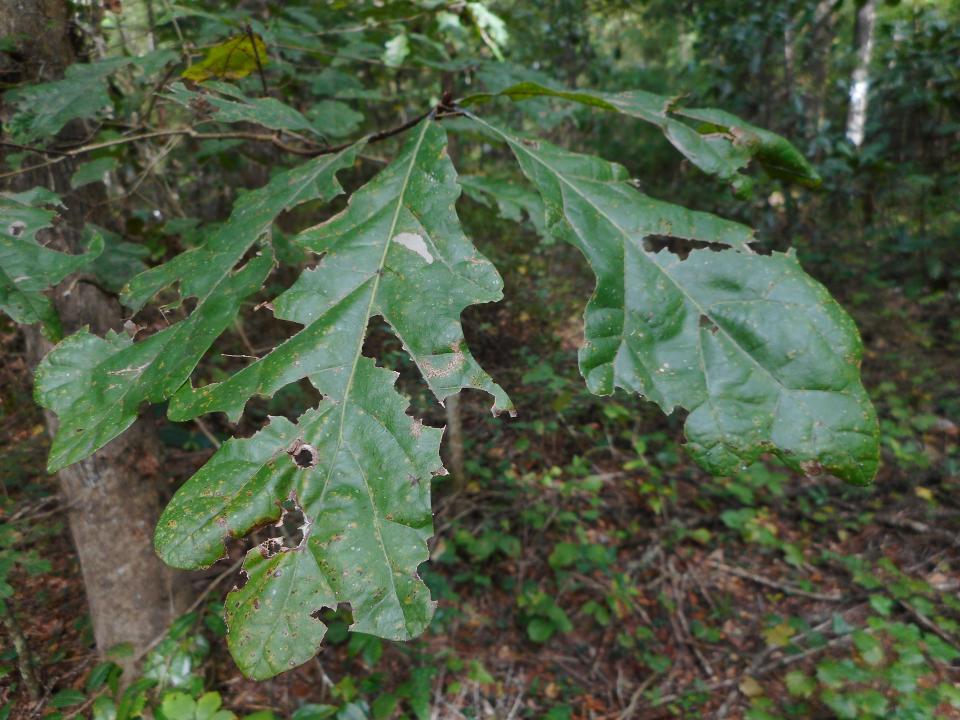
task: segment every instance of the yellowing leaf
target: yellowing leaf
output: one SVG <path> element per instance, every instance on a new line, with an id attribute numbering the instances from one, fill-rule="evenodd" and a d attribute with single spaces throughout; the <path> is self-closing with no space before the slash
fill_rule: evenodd
<path id="1" fill-rule="evenodd" d="M 768 646 L 777 648 L 786 646 L 795 633 L 795 629 L 784 623 L 782 623 L 763 631 L 764 638 Z"/>
<path id="2" fill-rule="evenodd" d="M 764 694 L 763 688 L 754 678 L 747 676 L 739 683 L 739 688 L 744 695 L 751 698 L 759 697 Z"/>
<path id="3" fill-rule="evenodd" d="M 213 78 L 230 79 L 239 79 L 247 76 L 257 70 L 258 66 L 265 66 L 268 61 L 265 44 L 259 35 L 252 35 L 255 41 L 251 42 L 251 36 L 245 34 L 230 39 L 211 48 L 202 61 L 189 67 L 182 73 L 182 77 L 197 82 L 202 82 Z"/>

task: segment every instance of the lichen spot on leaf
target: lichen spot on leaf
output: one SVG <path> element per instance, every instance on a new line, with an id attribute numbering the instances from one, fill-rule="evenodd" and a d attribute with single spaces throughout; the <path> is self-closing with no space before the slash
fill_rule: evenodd
<path id="1" fill-rule="evenodd" d="M 432 264 L 434 259 L 421 235 L 414 233 L 404 232 L 396 235 L 393 239 L 393 241 L 422 257 L 428 264 Z"/>

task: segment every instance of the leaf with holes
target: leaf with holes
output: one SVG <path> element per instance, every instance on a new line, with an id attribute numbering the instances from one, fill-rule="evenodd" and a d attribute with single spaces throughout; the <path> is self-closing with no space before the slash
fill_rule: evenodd
<path id="1" fill-rule="evenodd" d="M 361 353 L 370 318 L 379 315 L 387 321 L 439 400 L 470 386 L 492 394 L 495 412 L 512 408 L 508 398 L 471 357 L 463 337 L 459 316 L 466 306 L 500 299 L 502 281 L 494 268 L 463 235 L 454 207 L 459 192 L 443 129 L 430 119 L 415 126 L 396 160 L 352 196 L 343 213 L 296 236 L 295 243 L 323 256 L 318 267 L 308 270 L 273 302 L 277 316 L 305 327 L 270 353 L 221 383 L 180 390 L 171 403 L 170 416 L 181 420 L 217 410 L 238 418 L 250 396 L 268 395 L 305 376 L 325 397 L 318 407 L 305 413 L 296 425 L 278 417 L 249 440 L 231 440 L 176 494 L 157 525 L 156 546 L 163 560 L 179 568 L 205 567 L 224 555 L 224 536 L 243 536 L 258 525 L 281 518 L 284 500 L 295 500 L 305 517 L 302 540 L 292 548 L 272 540 L 249 552 L 244 563 L 247 581 L 227 598 L 230 649 L 242 670 L 254 678 L 268 677 L 310 659 L 326 633 L 317 611 L 349 602 L 354 618 L 353 630 L 399 641 L 423 632 L 434 612 L 429 592 L 417 575 L 418 565 L 427 559 L 426 539 L 431 535 L 430 478 L 443 471 L 438 452 L 441 430 L 425 426 L 405 413 L 406 401 L 393 387 L 396 374 L 378 367 Z"/>
<path id="2" fill-rule="evenodd" d="M 459 318 L 466 306 L 501 299 L 502 282 L 497 271 L 464 236 L 453 206 L 459 194 L 455 171 L 445 151 L 446 134 L 435 122 L 423 121 L 416 128 L 400 155 L 372 181 L 352 195 L 347 211 L 295 237 L 293 242 L 322 256 L 319 266 L 303 273 L 296 282 L 271 303 L 278 318 L 302 324 L 305 328 L 265 356 L 223 382 L 194 389 L 185 386 L 171 401 L 170 418 L 183 421 L 208 412 L 222 411 L 237 420 L 249 398 L 255 395 L 269 396 L 291 382 L 308 376 L 322 393 L 338 393 L 355 354 L 360 351 L 369 317 L 379 315 L 387 321 L 419 368 L 432 391 L 441 400 L 467 386 L 493 394 L 496 412 L 513 409 L 506 395 L 477 364 L 466 347 Z"/>
<path id="3" fill-rule="evenodd" d="M 461 103 L 466 106 L 483 102 L 497 96 L 507 97 L 515 101 L 539 97 L 553 97 L 628 115 L 658 126 L 669 142 L 691 162 L 705 172 L 731 183 L 740 194 L 748 195 L 752 182 L 740 172 L 754 157 L 770 175 L 812 187 L 820 186 L 821 179 L 815 170 L 789 141 L 776 134 L 750 124 L 729 113 L 720 110 L 683 107 L 678 99 L 638 90 L 611 93 L 589 90 L 572 91 L 527 81 L 513 85 L 494 94 L 478 94 L 465 98 Z M 677 117 L 698 121 L 700 125 L 695 129 Z"/>
<path id="4" fill-rule="evenodd" d="M 830 473 L 858 485 L 873 480 L 879 461 L 877 417 L 859 379 L 862 346 L 854 323 L 823 287 L 803 272 L 793 254 L 756 255 L 749 249 L 750 229 L 707 214 L 694 212 L 646 197 L 630 186 L 625 168 L 598 158 L 576 154 L 543 142 L 522 140 L 474 116 L 474 120 L 509 144 L 522 169 L 545 201 L 548 231 L 579 248 L 597 275 L 597 285 L 585 312 L 585 341 L 579 353 L 581 370 L 591 391 L 605 396 L 620 387 L 647 397 L 669 413 L 679 406 L 689 411 L 685 426 L 690 453 L 709 472 L 725 475 L 771 451 L 789 465 L 811 474 Z M 656 252 L 647 244 L 658 235 L 730 246 L 725 250 L 693 249 L 685 259 L 664 249 Z"/>
<path id="5" fill-rule="evenodd" d="M 245 256 L 269 231 L 276 217 L 282 212 L 311 199 L 329 200 L 341 191 L 335 172 L 353 163 L 359 146 L 355 145 L 336 154 L 319 157 L 274 177 L 265 187 L 247 193 L 238 200 L 229 219 L 201 245 L 133 278 L 120 296 L 125 305 L 137 311 L 155 294 L 178 282 L 181 298 L 196 297 L 196 306 L 188 316 L 141 342 L 120 344 L 113 340 L 103 340 L 83 331 L 64 340 L 39 364 L 36 375 L 36 397 L 41 404 L 57 413 L 61 422 L 47 462 L 51 472 L 89 456 L 132 424 L 144 402 L 160 402 L 170 397 L 187 379 L 213 341 L 234 321 L 243 299 L 260 289 L 274 262 L 268 246 L 238 267 Z M 81 348 L 92 353 L 96 361 L 77 367 L 73 357 Z"/>
<path id="6" fill-rule="evenodd" d="M 51 226 L 57 212 L 37 206 L 44 204 L 58 204 L 60 199 L 56 195 L 42 193 L 36 196 L 25 194 L 0 196 L 0 309 L 16 322 L 23 324 L 41 323 L 45 336 L 58 341 L 62 333 L 59 318 L 51 301 L 43 292 L 60 282 L 70 274 L 90 264 L 103 251 L 103 240 L 98 236 L 93 236 L 86 252 L 81 255 L 70 255 L 47 248 L 37 242 L 37 233 Z"/>

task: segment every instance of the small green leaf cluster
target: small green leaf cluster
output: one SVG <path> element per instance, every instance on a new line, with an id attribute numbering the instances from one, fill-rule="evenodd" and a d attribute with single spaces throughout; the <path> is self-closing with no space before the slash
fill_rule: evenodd
<path id="1" fill-rule="evenodd" d="M 528 582 L 518 597 L 517 602 L 520 623 L 525 627 L 527 635 L 532 642 L 539 643 L 545 643 L 557 633 L 567 633 L 573 631 L 573 625 L 566 613 L 556 602 L 554 597 L 536 586 L 534 582 Z"/>
<path id="2" fill-rule="evenodd" d="M 938 678 L 939 671 L 960 659 L 960 651 L 932 632 L 924 632 L 916 624 L 894 621 L 878 615 L 868 619 L 866 627 L 858 629 L 849 628 L 845 637 L 851 641 L 853 651 L 849 655 L 819 660 L 812 671 L 790 670 L 783 675 L 783 682 L 791 699 L 777 703 L 763 696 L 756 697 L 747 716 L 750 720 L 768 720 L 775 717 L 810 717 L 816 707 L 825 707 L 841 720 L 911 720 L 944 716 L 960 708 L 960 693 L 954 683 Z"/>

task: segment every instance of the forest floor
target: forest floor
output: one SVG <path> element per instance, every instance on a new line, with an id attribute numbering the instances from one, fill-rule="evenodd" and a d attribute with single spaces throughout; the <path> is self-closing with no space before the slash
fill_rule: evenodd
<path id="1" fill-rule="evenodd" d="M 960 430 L 957 426 L 957 349 L 938 335 L 936 308 L 921 308 L 890 291 L 881 302 L 854 309 L 866 339 L 865 380 L 881 412 L 885 463 L 875 484 L 867 488 L 848 487 L 828 478 L 802 478 L 770 459 L 729 478 L 710 478 L 696 468 L 681 450 L 681 418 L 664 418 L 647 404 L 621 396 L 602 402 L 581 391 L 571 351 L 501 375 L 521 413 L 513 423 L 492 419 L 481 396 L 466 396 L 461 407 L 469 438 L 464 481 L 437 486 L 432 560 L 423 573 L 440 605 L 432 629 L 416 643 L 394 644 L 347 633 L 348 611 L 328 613 L 329 643 L 316 660 L 263 684 L 243 679 L 227 654 L 217 613 L 237 567 L 227 563 L 195 581 L 198 594 L 218 581 L 202 605 L 159 642 L 144 675 L 156 682 L 148 694 L 172 686 L 219 692 L 225 707 L 241 715 L 264 711 L 301 720 L 324 717 L 561 718 L 960 718 Z M 96 698 L 110 688 L 90 679 L 97 671 L 80 572 L 53 479 L 43 471 L 48 440 L 30 396 L 29 376 L 17 334 L 0 332 L 3 353 L 0 458 L 3 481 L 0 519 L 15 531 L 10 546 L 50 561 L 34 575 L 17 568 L 11 575 L 17 614 L 47 692 L 43 713 L 89 716 Z M 169 426 L 167 432 L 170 471 L 181 481 L 212 451 L 194 426 Z M 16 656 L 5 636 L 0 669 L 0 715 L 28 716 L 26 699 L 15 694 Z"/>

